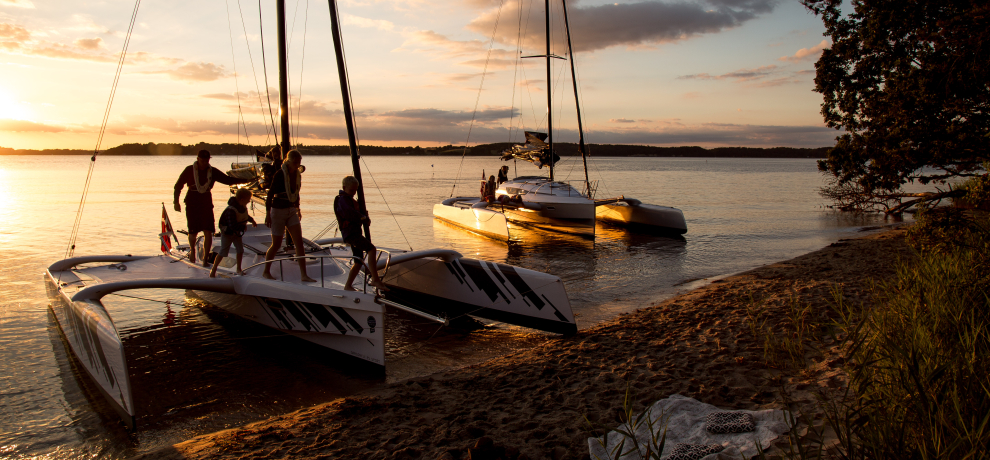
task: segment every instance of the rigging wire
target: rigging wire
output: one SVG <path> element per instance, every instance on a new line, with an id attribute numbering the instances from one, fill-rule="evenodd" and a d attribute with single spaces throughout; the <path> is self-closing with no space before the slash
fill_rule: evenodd
<path id="1" fill-rule="evenodd" d="M 308 14 L 309 0 L 306 0 L 306 7 L 304 11 L 304 22 L 303 35 L 302 54 L 300 62 L 299 89 L 297 100 L 296 116 L 295 118 L 296 124 L 295 133 L 299 132 L 302 102 L 303 77 L 305 57 L 306 40 L 307 36 L 308 20 Z M 294 29 L 295 21 L 294 19 L 293 27 Z"/>
<path id="2" fill-rule="evenodd" d="M 253 55 L 248 38 L 243 12 L 240 5 L 239 0 L 237 0 L 238 9 L 241 21 L 243 34 L 244 36 L 249 58 L 251 65 L 258 97 L 260 113 L 262 118 L 262 126 L 265 126 L 266 132 L 266 145 L 270 144 L 272 132 L 268 128 L 264 115 L 264 104 L 261 98 L 260 86 L 258 82 L 256 68 L 253 59 Z"/>
<path id="3" fill-rule="evenodd" d="M 391 209 L 369 166 L 362 156 L 358 153 L 360 161 L 364 164 L 365 168 L 372 180 L 382 199 L 400 232 L 408 247 L 413 250 L 412 246 L 405 234 L 394 213 Z M 341 45 L 341 60 L 343 61 L 344 77 L 349 80 L 346 62 L 346 52 Z M 358 133 L 356 116 L 352 118 L 356 146 L 360 146 L 360 142 Z M 348 96 L 352 102 L 354 99 L 350 85 L 348 83 Z M 337 10 L 337 2 L 331 2 L 332 6 Z M 336 14 L 339 18 L 339 9 Z M 350 108 L 353 110 L 353 101 Z"/>
<path id="4" fill-rule="evenodd" d="M 580 67 L 575 65 L 576 80 L 575 84 L 577 87 L 578 96 L 580 100 L 581 114 L 586 120 L 585 114 L 583 108 L 587 107 L 584 101 L 584 96 L 581 84 L 582 79 L 580 74 L 581 72 Z M 586 139 L 585 146 L 585 155 L 592 163 L 597 163 L 597 158 L 591 155 L 591 144 L 587 137 L 588 131 L 586 126 L 585 129 L 585 135 Z M 604 189 L 606 196 L 613 196 L 607 187 L 606 183 L 601 173 L 601 169 L 596 166 L 595 171 L 599 178 L 598 185 Z M 573 55 L 571 57 L 573 60 Z"/>
<path id="5" fill-rule="evenodd" d="M 264 80 L 266 84 L 266 96 L 268 104 L 268 109 L 272 127 L 272 131 L 275 136 L 275 143 L 278 144 L 278 128 L 275 122 L 273 112 L 272 113 L 271 100 L 269 86 L 267 75 L 267 68 L 265 55 L 262 13 L 262 9 L 261 0 L 259 0 L 259 38 L 261 42 L 262 60 L 263 66 Z M 284 152 L 281 154 L 284 156 Z"/>
<path id="6" fill-rule="evenodd" d="M 450 195 L 452 198 L 456 187 L 463 164 L 467 152 L 471 134 L 476 120 L 477 111 L 480 100 L 487 71 L 490 60 L 501 15 L 501 11 L 504 4 L 504 0 L 500 0 L 500 4 L 497 13 L 494 28 L 490 40 L 489 46 L 478 92 L 476 98 L 475 106 L 472 114 L 472 118 L 469 127 L 466 140 L 458 170 Z"/>
<path id="7" fill-rule="evenodd" d="M 235 149 L 238 164 L 240 161 L 240 138 L 240 126 L 243 121 L 243 113 L 240 98 L 238 75 L 236 68 L 236 60 L 234 50 L 234 41 L 232 33 L 232 27 L 230 17 L 229 0 L 225 0 L 227 15 L 228 28 L 230 41 L 230 45 L 232 60 L 232 64 L 235 80 L 235 94 L 237 99 L 238 111 L 238 116 L 235 122 L 237 126 L 237 143 Z M 244 131 L 247 143 L 250 147 L 250 141 L 247 132 L 246 124 L 244 124 Z"/>
<path id="8" fill-rule="evenodd" d="M 77 209 L 77 213 L 70 236 L 69 242 L 65 254 L 65 258 L 69 258 L 73 255 L 80 226 L 83 212 L 86 200 L 90 187 L 96 159 L 99 153 L 103 138 L 105 133 L 112 104 L 118 85 L 123 66 L 139 8 L 141 0 L 136 0 L 121 53 L 120 54 L 117 67 L 102 122 L 95 148 L 92 156 L 79 205 Z"/>
<path id="9" fill-rule="evenodd" d="M 513 132 L 515 119 L 514 120 L 515 98 L 518 81 L 521 50 L 522 16 L 523 11 L 520 4 L 518 8 L 517 33 L 517 37 L 514 64 L 514 70 L 512 88 L 512 96 L 510 100 L 510 116 L 508 133 L 508 137 L 507 141 L 511 143 L 514 136 Z M 520 105 L 520 115 L 519 120 L 521 130 L 524 125 L 521 104 Z"/>

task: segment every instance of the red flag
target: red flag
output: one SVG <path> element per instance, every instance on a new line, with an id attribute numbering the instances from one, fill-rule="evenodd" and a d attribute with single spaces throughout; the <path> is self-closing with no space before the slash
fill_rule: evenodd
<path id="1" fill-rule="evenodd" d="M 174 238 L 174 234 L 167 212 L 163 204 L 162 218 L 161 221 L 162 227 L 162 231 L 159 236 L 161 243 L 161 252 L 168 253 L 172 248 L 171 240 L 169 238 L 170 234 Z"/>

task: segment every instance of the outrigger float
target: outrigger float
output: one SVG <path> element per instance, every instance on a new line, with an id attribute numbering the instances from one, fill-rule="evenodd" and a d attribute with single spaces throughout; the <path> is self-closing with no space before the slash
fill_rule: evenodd
<path id="1" fill-rule="evenodd" d="M 353 291 L 343 290 L 349 270 L 356 261 L 349 247 L 336 238 L 304 240 L 305 254 L 299 257 L 281 247 L 272 262 L 272 279 L 263 278 L 265 254 L 273 240 L 266 227 L 249 228 L 243 237 L 245 274 L 235 274 L 235 257 L 223 258 L 215 279 L 209 277 L 209 268 L 188 261 L 189 247 L 180 245 L 163 206 L 160 255 L 99 255 L 67 258 L 50 265 L 44 276 L 51 309 L 71 352 L 130 428 L 135 426 L 135 409 L 123 342 L 102 298 L 123 290 L 154 288 L 186 290 L 235 315 L 382 367 L 386 364 L 384 330 L 385 308 L 393 308 L 446 325 L 452 317 L 469 315 L 562 334 L 578 331 L 562 281 L 556 276 L 503 264 L 467 258 L 449 248 L 406 252 L 382 249 L 377 265 L 388 292 Z M 354 174 L 360 181 L 360 170 L 335 1 L 330 0 L 330 14 Z M 281 107 L 288 107 L 285 72 L 284 0 L 277 0 L 279 27 Z M 281 151 L 289 151 L 289 110 L 281 110 Z M 315 282 L 302 283 L 298 260 L 302 259 Z M 358 188 L 358 205 L 365 212 L 362 186 Z M 204 255 L 201 236 L 196 253 Z M 75 228 L 68 255 L 74 250 Z"/>

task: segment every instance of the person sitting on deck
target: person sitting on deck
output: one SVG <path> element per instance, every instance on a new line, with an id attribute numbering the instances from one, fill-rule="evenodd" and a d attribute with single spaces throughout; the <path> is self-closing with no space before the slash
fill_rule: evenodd
<path id="1" fill-rule="evenodd" d="M 497 187 L 495 176 L 490 176 L 487 182 L 484 186 L 484 194 L 483 199 L 489 203 L 493 203 L 497 200 L 495 198 Z"/>
<path id="2" fill-rule="evenodd" d="M 197 160 L 182 171 L 174 187 L 174 208 L 177 212 L 181 212 L 182 208 L 179 203 L 179 198 L 183 187 L 187 185 L 188 191 L 183 201 L 186 203 L 186 212 L 189 247 L 189 259 L 192 263 L 196 263 L 196 242 L 199 232 L 204 232 L 204 245 L 202 257 L 202 263 L 204 267 L 208 267 L 207 256 L 210 252 L 212 245 L 212 239 L 215 232 L 215 222 L 211 190 L 217 181 L 226 185 L 231 185 L 250 182 L 250 178 L 242 180 L 228 176 L 216 168 L 210 166 L 210 152 L 206 150 L 200 150 L 197 155 Z"/>
<path id="3" fill-rule="evenodd" d="M 356 258 L 343 288 L 350 291 L 356 290 L 352 285 L 364 262 L 364 253 L 367 252 L 367 265 L 372 278 L 370 285 L 382 291 L 389 291 L 380 278 L 377 269 L 378 256 L 376 247 L 362 233 L 363 224 L 370 225 L 370 220 L 368 216 L 361 213 L 357 203 L 353 198 L 357 191 L 359 184 L 358 180 L 353 176 L 346 176 L 342 182 L 342 187 L 334 201 L 334 211 L 343 240 L 347 244 L 351 246 L 353 255 Z"/>
<path id="4" fill-rule="evenodd" d="M 254 227 L 258 227 L 256 221 L 248 214 L 247 205 L 251 200 L 252 194 L 250 190 L 243 188 L 239 188 L 235 195 L 228 200 L 228 206 L 222 213 L 219 219 L 219 225 L 221 232 L 221 249 L 215 259 L 210 274 L 211 278 L 215 277 L 217 269 L 223 258 L 229 256 L 229 250 L 232 243 L 236 250 L 236 275 L 243 275 L 242 267 L 243 249 L 242 236 L 246 230 L 248 222 L 252 223 Z"/>
<path id="5" fill-rule="evenodd" d="M 507 176 L 509 168 L 509 166 L 505 165 L 500 168 L 500 169 L 498 173 L 497 182 L 498 185 L 502 185 L 501 184 L 508 181 L 508 177 Z"/>
<path id="6" fill-rule="evenodd" d="M 265 225 L 271 228 L 272 242 L 266 253 L 266 261 L 272 260 L 278 252 L 281 246 L 285 232 L 289 232 L 290 237 L 295 244 L 295 253 L 303 282 L 313 282 L 317 281 L 307 276 L 304 249 L 301 233 L 301 216 L 299 195 L 301 187 L 301 154 L 296 150 L 289 150 L 280 169 L 273 176 L 271 185 L 268 191 L 266 202 L 266 213 Z M 271 263 L 267 262 L 264 269 L 263 278 L 274 279 L 270 272 Z"/>

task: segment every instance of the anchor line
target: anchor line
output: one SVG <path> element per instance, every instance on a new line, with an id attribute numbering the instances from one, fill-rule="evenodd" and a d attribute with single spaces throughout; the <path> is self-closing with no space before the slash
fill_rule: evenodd
<path id="1" fill-rule="evenodd" d="M 83 213 L 90 186 L 95 165 L 96 158 L 99 153 L 103 138 L 105 134 L 112 105 L 117 87 L 119 83 L 120 77 L 135 23 L 141 0 L 136 0 L 121 53 L 119 57 L 117 67 L 105 111 L 102 121 L 93 155 L 91 157 L 88 171 L 84 187 L 71 233 L 65 254 L 65 258 L 71 257 L 74 252 Z"/>

